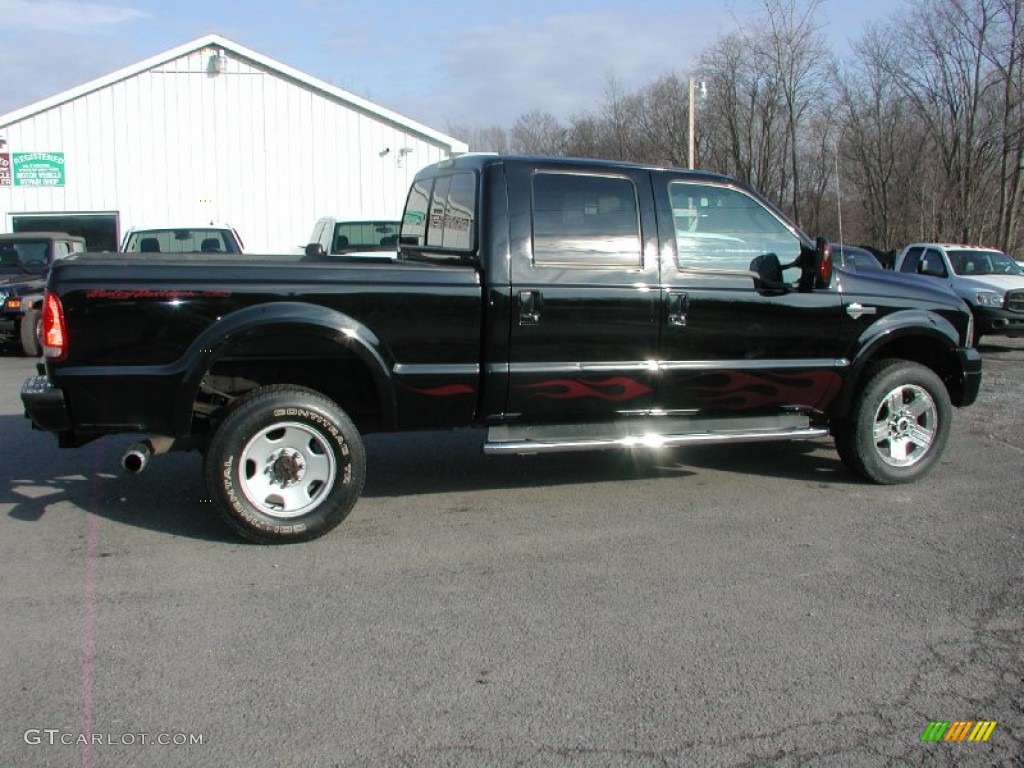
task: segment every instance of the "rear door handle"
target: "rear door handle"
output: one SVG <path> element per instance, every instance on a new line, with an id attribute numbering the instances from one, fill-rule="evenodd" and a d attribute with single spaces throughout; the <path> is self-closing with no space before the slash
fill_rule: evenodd
<path id="1" fill-rule="evenodd" d="M 669 325 L 682 327 L 686 326 L 687 320 L 688 302 L 688 298 L 687 294 L 673 292 L 668 294 L 667 321 Z"/>
<path id="2" fill-rule="evenodd" d="M 519 293 L 519 325 L 534 325 L 539 323 L 542 306 L 542 292 L 535 290 L 521 290 Z"/>

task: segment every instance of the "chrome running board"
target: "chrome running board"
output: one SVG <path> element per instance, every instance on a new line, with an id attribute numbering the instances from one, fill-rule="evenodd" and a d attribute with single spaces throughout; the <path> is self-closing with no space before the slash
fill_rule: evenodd
<path id="1" fill-rule="evenodd" d="M 787 414 L 779 417 L 710 419 L 651 419 L 599 424 L 545 425 L 529 426 L 502 426 L 490 428 L 482 451 L 488 455 L 513 454 L 533 454 L 596 450 L 646 448 L 650 449 L 667 448 L 690 444 L 714 444 L 730 442 L 752 442 L 825 438 L 829 433 L 827 428 L 810 426 L 808 417 L 798 414 Z"/>

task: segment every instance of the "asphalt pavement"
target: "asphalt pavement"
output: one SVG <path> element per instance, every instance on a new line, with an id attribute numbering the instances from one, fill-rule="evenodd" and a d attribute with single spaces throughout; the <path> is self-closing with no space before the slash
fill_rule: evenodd
<path id="1" fill-rule="evenodd" d="M 211 513 L 197 454 L 162 455 L 137 477 L 123 474 L 118 459 L 134 437 L 110 437 L 71 451 L 28 426 L 17 395 L 33 361 L 0 357 L 0 660 L 0 765 L 5 766 L 728 766 L 1024 766 L 1024 340 L 986 339 L 982 398 L 958 413 L 945 458 L 926 482 L 881 488 L 855 479 L 840 464 L 830 441 L 688 448 L 657 454 L 603 453 L 484 458 L 479 430 L 370 437 L 366 494 L 338 530 L 307 544 L 265 548 L 236 539 Z M 986 741 L 921 741 L 931 722 L 996 723 Z"/>

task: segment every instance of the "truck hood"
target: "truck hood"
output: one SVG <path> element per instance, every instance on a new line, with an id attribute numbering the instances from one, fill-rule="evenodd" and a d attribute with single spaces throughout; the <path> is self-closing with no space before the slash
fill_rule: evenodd
<path id="1" fill-rule="evenodd" d="M 975 277 L 954 277 L 953 285 L 960 295 L 970 295 L 978 291 L 987 290 L 1003 292 L 1011 290 L 1024 290 L 1024 275 L 986 275 Z"/>
<path id="2" fill-rule="evenodd" d="M 962 300 L 945 281 L 921 275 L 888 271 L 864 271 L 855 273 L 837 270 L 836 274 L 840 292 L 844 294 L 844 303 L 875 294 L 890 296 L 896 295 L 906 298 L 935 303 L 950 307 L 958 307 L 966 309 Z"/>
<path id="3" fill-rule="evenodd" d="M 38 275 L 21 272 L 13 272 L 9 273 L 0 273 L 0 289 L 9 292 L 13 290 L 22 291 L 26 289 L 41 289 L 44 284 L 44 279 Z"/>

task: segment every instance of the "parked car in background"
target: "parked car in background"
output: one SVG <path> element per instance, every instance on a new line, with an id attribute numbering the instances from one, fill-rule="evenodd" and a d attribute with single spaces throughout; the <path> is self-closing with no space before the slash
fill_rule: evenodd
<path id="1" fill-rule="evenodd" d="M 397 256 L 400 228 L 400 222 L 396 220 L 364 220 L 358 221 L 340 220 L 330 217 L 322 217 L 316 222 L 305 249 L 306 255 L 312 257 L 327 255 L 356 255 L 360 254 L 377 255 L 393 254 Z"/>
<path id="2" fill-rule="evenodd" d="M 1019 265 L 1005 253 L 996 249 L 976 246 L 934 243 L 916 243 L 906 246 L 897 258 L 896 270 L 902 273 L 916 273 L 943 281 L 970 306 L 975 319 L 975 343 L 984 335 L 1024 336 L 1024 276 Z"/>
<path id="3" fill-rule="evenodd" d="M 886 268 L 872 252 L 862 247 L 836 243 L 831 243 L 833 262 L 836 267 L 854 272 L 863 271 L 882 271 Z"/>
<path id="4" fill-rule="evenodd" d="M 217 226 L 211 224 L 191 227 L 187 226 L 176 226 L 129 229 L 122 241 L 120 250 L 124 252 L 184 253 L 208 252 L 219 253 L 240 254 L 244 252 L 244 245 L 236 230 L 229 226 Z"/>
<path id="5" fill-rule="evenodd" d="M 39 330 L 45 277 L 52 263 L 73 253 L 86 251 L 85 238 L 61 232 L 23 232 L 11 234 L 0 234 L 0 344 L 20 344 L 21 349 L 27 356 L 40 356 L 41 350 Z"/>

